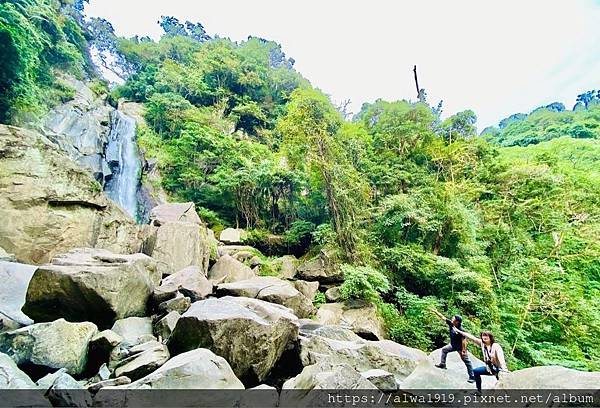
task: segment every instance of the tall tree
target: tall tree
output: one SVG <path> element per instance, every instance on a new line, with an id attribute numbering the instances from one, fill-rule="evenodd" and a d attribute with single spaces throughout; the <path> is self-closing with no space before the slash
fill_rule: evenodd
<path id="1" fill-rule="evenodd" d="M 343 122 L 341 116 L 325 95 L 314 89 L 297 89 L 292 93 L 286 114 L 279 123 L 278 129 L 282 132 L 291 164 L 299 168 L 306 166 L 318 175 L 325 192 L 329 213 L 337 238 L 337 243 L 347 259 L 354 261 L 359 261 L 358 245 L 359 241 L 357 223 L 363 200 L 366 195 L 366 188 L 357 172 L 350 163 L 337 136 Z"/>

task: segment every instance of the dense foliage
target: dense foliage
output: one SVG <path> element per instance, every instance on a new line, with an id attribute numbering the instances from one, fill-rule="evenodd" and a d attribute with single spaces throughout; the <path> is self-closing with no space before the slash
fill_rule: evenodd
<path id="1" fill-rule="evenodd" d="M 0 123 L 21 122 L 39 117 L 48 107 L 73 96 L 73 91 L 57 80 L 55 72 L 67 72 L 81 78 L 89 67 L 86 61 L 87 49 L 87 41 L 77 19 L 80 3 L 66 0 L 2 0 L 0 4 Z"/>
<path id="2" fill-rule="evenodd" d="M 84 73 L 84 33 L 118 53 L 131 74 L 125 84 L 113 91 L 112 99 L 125 98 L 144 103 L 146 126 L 139 127 L 138 138 L 146 157 L 158 160 L 163 186 L 175 200 L 194 200 L 203 219 L 217 231 L 228 225 L 247 228 L 249 242 L 266 251 L 310 256 L 325 248 L 335 254 L 346 279 L 340 290 L 344 298 L 360 298 L 376 303 L 394 341 L 430 350 L 446 342 L 447 330 L 429 312 L 430 307 L 464 315 L 467 330 L 491 329 L 507 351 L 512 368 L 552 363 L 583 369 L 600 369 L 600 240 L 599 142 L 597 92 L 582 94 L 574 111 L 566 111 L 562 104 L 551 104 L 528 114 L 515 114 L 477 138 L 475 113 L 468 110 L 442 120 L 422 93 L 419 101 L 376 102 L 364 105 L 351 122 L 335 108 L 330 99 L 303 79 L 277 43 L 253 37 L 238 43 L 208 36 L 201 25 L 163 16 L 161 23 L 165 33 L 158 43 L 148 38 L 117 39 L 108 23 L 95 19 L 82 32 L 75 17 L 57 14 L 60 4 L 50 0 L 18 0 L 0 2 L 0 45 L 5 56 L 0 77 L 3 121 L 20 112 L 39 110 L 40 95 L 58 90 L 53 72 L 57 69 Z"/>

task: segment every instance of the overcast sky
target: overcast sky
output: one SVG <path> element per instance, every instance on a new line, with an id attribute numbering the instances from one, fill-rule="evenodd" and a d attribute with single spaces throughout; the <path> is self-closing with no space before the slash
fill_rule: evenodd
<path id="1" fill-rule="evenodd" d="M 292 1 L 272 0 L 91 0 L 86 9 L 88 15 L 106 18 L 112 23 L 117 34 L 122 36 L 145 35 L 158 39 L 162 31 L 157 23 L 162 14 L 203 24 L 207 32 L 238 41 L 253 35 L 273 40 L 281 44 L 285 53 L 296 60 L 296 69 L 336 101 L 351 99 L 351 111 L 358 112 L 362 103 L 381 98 L 388 100 L 417 99 L 411 67 L 418 65 L 420 86 L 426 89 L 431 105 L 444 99 L 444 116 L 472 108 L 478 116 L 479 130 L 513 113 L 528 112 L 541 105 L 559 101 L 571 108 L 577 95 L 586 90 L 600 88 L 600 0 L 393 0 L 317 0 Z"/>

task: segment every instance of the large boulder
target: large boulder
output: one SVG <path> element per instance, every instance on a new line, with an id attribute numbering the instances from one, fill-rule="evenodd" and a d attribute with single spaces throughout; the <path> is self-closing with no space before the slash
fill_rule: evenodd
<path id="1" fill-rule="evenodd" d="M 23 364 L 37 366 L 50 370 L 64 368 L 72 375 L 82 374 L 86 366 L 88 357 L 88 344 L 97 331 L 97 326 L 90 322 L 78 323 L 71 323 L 60 319 L 50 323 L 39 323 L 12 331 L 0 334 L 0 352 L 7 354 L 19 365 Z"/>
<path id="2" fill-rule="evenodd" d="M 38 387 L 24 372 L 19 369 L 13 359 L 6 354 L 0 353 L 0 390 L 13 389 L 34 389 Z"/>
<path id="3" fill-rule="evenodd" d="M 92 405 L 92 396 L 88 393 L 84 391 L 84 387 L 72 377 L 63 369 L 47 375 L 38 381 L 38 386 L 45 391 L 44 395 L 46 396 L 53 406 L 64 407 L 88 407 Z"/>
<path id="4" fill-rule="evenodd" d="M 388 340 L 380 341 L 368 341 L 361 338 L 351 331 L 337 326 L 322 326 L 313 323 L 300 326 L 300 358 L 303 365 L 308 366 L 325 362 L 332 364 L 347 364 L 359 372 L 380 369 L 393 373 L 397 381 L 401 381 L 411 374 L 420 362 L 427 360 L 427 355 L 419 350 L 398 344 Z"/>
<path id="5" fill-rule="evenodd" d="M 293 281 L 293 282 L 294 287 L 299 291 L 312 302 L 314 300 L 315 296 L 319 289 L 319 282 L 310 282 L 299 280 Z"/>
<path id="6" fill-rule="evenodd" d="M 204 299 L 213 292 L 213 285 L 206 277 L 205 273 L 199 266 L 190 266 L 179 271 L 163 279 L 160 286 L 154 290 L 154 298 L 157 303 L 176 297 L 178 292 L 188 297 L 193 301 Z"/>
<path id="7" fill-rule="evenodd" d="M 219 240 L 224 243 L 229 244 L 237 244 L 241 243 L 244 237 L 245 233 L 242 229 L 226 228 L 220 233 Z"/>
<path id="8" fill-rule="evenodd" d="M 322 251 L 319 255 L 302 263 L 297 269 L 296 275 L 301 279 L 309 281 L 319 281 L 321 284 L 326 283 L 334 283 L 343 281 L 343 273 L 333 260 L 333 255 L 327 251 Z"/>
<path id="9" fill-rule="evenodd" d="M 286 349 L 298 337 L 298 319 L 288 308 L 256 299 L 229 296 L 217 299 L 209 299 L 197 302 L 179 319 L 168 343 L 171 353 L 177 354 L 197 348 L 208 348 L 228 361 L 239 378 L 251 381 L 264 379 Z"/>
<path id="10" fill-rule="evenodd" d="M 268 302 L 280 304 L 289 308 L 299 317 L 303 318 L 312 315 L 315 311 L 311 301 L 294 287 L 291 282 L 272 277 L 256 277 L 251 279 L 229 283 L 221 284 L 217 286 L 217 295 L 222 296 L 226 295 L 241 296 L 260 299 Z"/>
<path id="11" fill-rule="evenodd" d="M 0 286 L 0 331 L 9 330 L 13 330 L 33 323 L 33 321 L 21 311 L 24 304 L 27 290 L 30 281 L 37 267 L 28 265 L 0 261 L 0 282 L 3 282 Z"/>
<path id="12" fill-rule="evenodd" d="M 321 324 L 326 325 L 339 325 L 350 329 L 362 337 L 371 340 L 385 339 L 386 335 L 385 326 L 383 320 L 378 314 L 376 306 L 370 303 L 361 301 L 348 301 L 344 303 L 336 303 L 324 304 L 319 307 L 316 316 L 316 321 Z"/>
<path id="13" fill-rule="evenodd" d="M 179 313 L 183 313 L 188 310 L 192 303 L 190 298 L 186 297 L 179 293 L 176 297 L 165 301 L 159 304 L 157 308 L 159 314 L 167 314 L 174 311 Z"/>
<path id="14" fill-rule="evenodd" d="M 449 353 L 447 357 L 446 369 L 439 369 L 433 364 L 440 363 L 441 348 L 431 353 L 428 359 L 421 362 L 411 374 L 400 385 L 401 390 L 445 389 L 462 389 L 475 387 L 468 383 L 468 376 L 466 368 L 460 357 L 458 352 Z M 482 376 L 482 389 L 492 389 L 496 382 L 495 377 L 489 376 Z M 474 368 L 485 364 L 469 352 L 469 356 Z"/>
<path id="15" fill-rule="evenodd" d="M 382 391 L 386 392 L 390 392 L 398 390 L 398 382 L 393 374 L 384 370 L 376 369 L 372 369 L 361 373 L 362 376 Z"/>
<path id="16" fill-rule="evenodd" d="M 0 246 L 14 255 L 19 262 L 30 264 L 43 264 L 58 254 L 80 247 L 104 248 L 117 253 L 138 253 L 142 246 L 145 230 L 141 228 L 121 209 L 104 195 L 100 184 L 86 171 L 70 160 L 64 152 L 45 137 L 33 131 L 15 127 L 0 125 L 0 210 Z"/>
<path id="17" fill-rule="evenodd" d="M 121 336 L 111 330 L 105 330 L 94 335 L 90 341 L 88 351 L 88 359 L 87 368 L 85 374 L 89 375 L 93 375 L 97 374 L 101 377 L 103 377 L 103 368 L 105 368 L 110 355 L 113 349 L 119 345 L 124 340 Z"/>
<path id="18" fill-rule="evenodd" d="M 155 261 L 144 254 L 117 255 L 105 250 L 89 249 L 78 249 L 53 259 L 51 263 L 38 268 L 30 282 L 23 311 L 35 321 L 51 321 L 62 316 L 71 321 L 92 321 L 102 328 L 109 328 L 115 320 L 131 316 L 142 316 L 146 314 L 148 300 L 160 278 Z"/>
<path id="19" fill-rule="evenodd" d="M 149 387 L 155 389 L 244 389 L 243 384 L 236 376 L 226 360 L 207 349 L 197 348 L 174 357 L 154 372 L 134 382 L 126 387 L 130 389 Z"/>
<path id="20" fill-rule="evenodd" d="M 585 372 L 558 366 L 541 366 L 528 368 L 516 371 L 503 375 L 500 381 L 496 384 L 495 388 L 500 389 L 556 389 L 589 390 L 600 391 L 600 372 Z"/>
<path id="21" fill-rule="evenodd" d="M 220 257 L 218 261 L 212 266 L 208 273 L 208 278 L 216 283 L 230 283 L 250 279 L 256 276 L 252 270 L 249 267 L 238 261 L 229 255 L 225 255 Z"/>
<path id="22" fill-rule="evenodd" d="M 70 376 L 64 368 L 63 368 L 53 373 L 48 374 L 37 381 L 37 385 L 44 390 L 55 389 L 72 390 L 83 389 L 83 386 L 78 383 L 72 376 Z"/>
<path id="23" fill-rule="evenodd" d="M 152 319 L 145 317 L 131 317 L 122 319 L 115 322 L 111 329 L 111 331 L 121 337 L 121 341 L 118 343 L 125 347 L 129 347 L 146 342 L 151 340 L 155 340 L 153 334 Z"/>
<path id="24" fill-rule="evenodd" d="M 296 257 L 292 255 L 287 255 L 274 259 L 271 263 L 272 267 L 278 274 L 277 276 L 283 279 L 293 279 L 296 275 L 298 267 L 298 261 Z"/>
<path id="25" fill-rule="evenodd" d="M 182 222 L 195 224 L 200 226 L 202 224 L 201 220 L 196 211 L 194 203 L 190 202 L 186 203 L 170 203 L 157 206 L 152 209 L 150 215 L 150 221 L 152 225 L 159 226 L 172 222 Z"/>
<path id="26" fill-rule="evenodd" d="M 345 364 L 337 364 L 321 363 L 305 367 L 301 373 L 285 382 L 280 395 L 280 406 L 287 407 L 320 407 L 330 405 L 329 393 L 322 390 L 366 390 L 377 391 L 377 387 L 366 379 L 358 372 L 350 366 Z"/>
<path id="27" fill-rule="evenodd" d="M 175 328 L 177 322 L 181 316 L 178 312 L 172 311 L 162 318 L 155 323 L 154 328 L 154 333 L 160 340 L 162 339 L 163 341 L 168 339 Z"/>
<path id="28" fill-rule="evenodd" d="M 208 269 L 210 254 L 210 249 L 209 242 L 207 238 L 206 227 L 195 223 L 177 221 L 179 222 L 166 222 L 154 228 L 151 234 L 147 239 L 144 244 L 143 252 L 156 260 L 158 264 L 158 268 L 161 274 L 166 275 L 174 273 L 190 266 L 199 266 L 203 272 Z"/>
<path id="29" fill-rule="evenodd" d="M 117 377 L 125 376 L 135 381 L 154 371 L 168 361 L 170 355 L 166 346 L 156 341 L 149 342 L 129 349 L 129 355 L 125 358 L 119 361 L 114 368 L 114 376 Z"/>
<path id="30" fill-rule="evenodd" d="M 325 297 L 328 302 L 332 302 L 334 303 L 339 301 L 343 301 L 342 296 L 340 289 L 337 285 L 326 290 L 325 295 Z"/>
<path id="31" fill-rule="evenodd" d="M 238 253 L 242 252 L 261 253 L 254 248 L 250 246 L 244 245 L 219 245 L 217 248 L 217 257 L 221 257 L 225 255 L 235 256 Z"/>

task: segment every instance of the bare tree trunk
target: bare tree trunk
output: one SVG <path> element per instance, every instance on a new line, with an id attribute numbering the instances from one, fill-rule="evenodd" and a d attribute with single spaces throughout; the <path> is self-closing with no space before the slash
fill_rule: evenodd
<path id="1" fill-rule="evenodd" d="M 420 96 L 420 89 L 418 81 L 417 68 L 417 67 L 415 64 L 413 69 L 414 75 L 414 77 L 416 86 L 417 94 L 417 98 L 421 97 Z"/>

